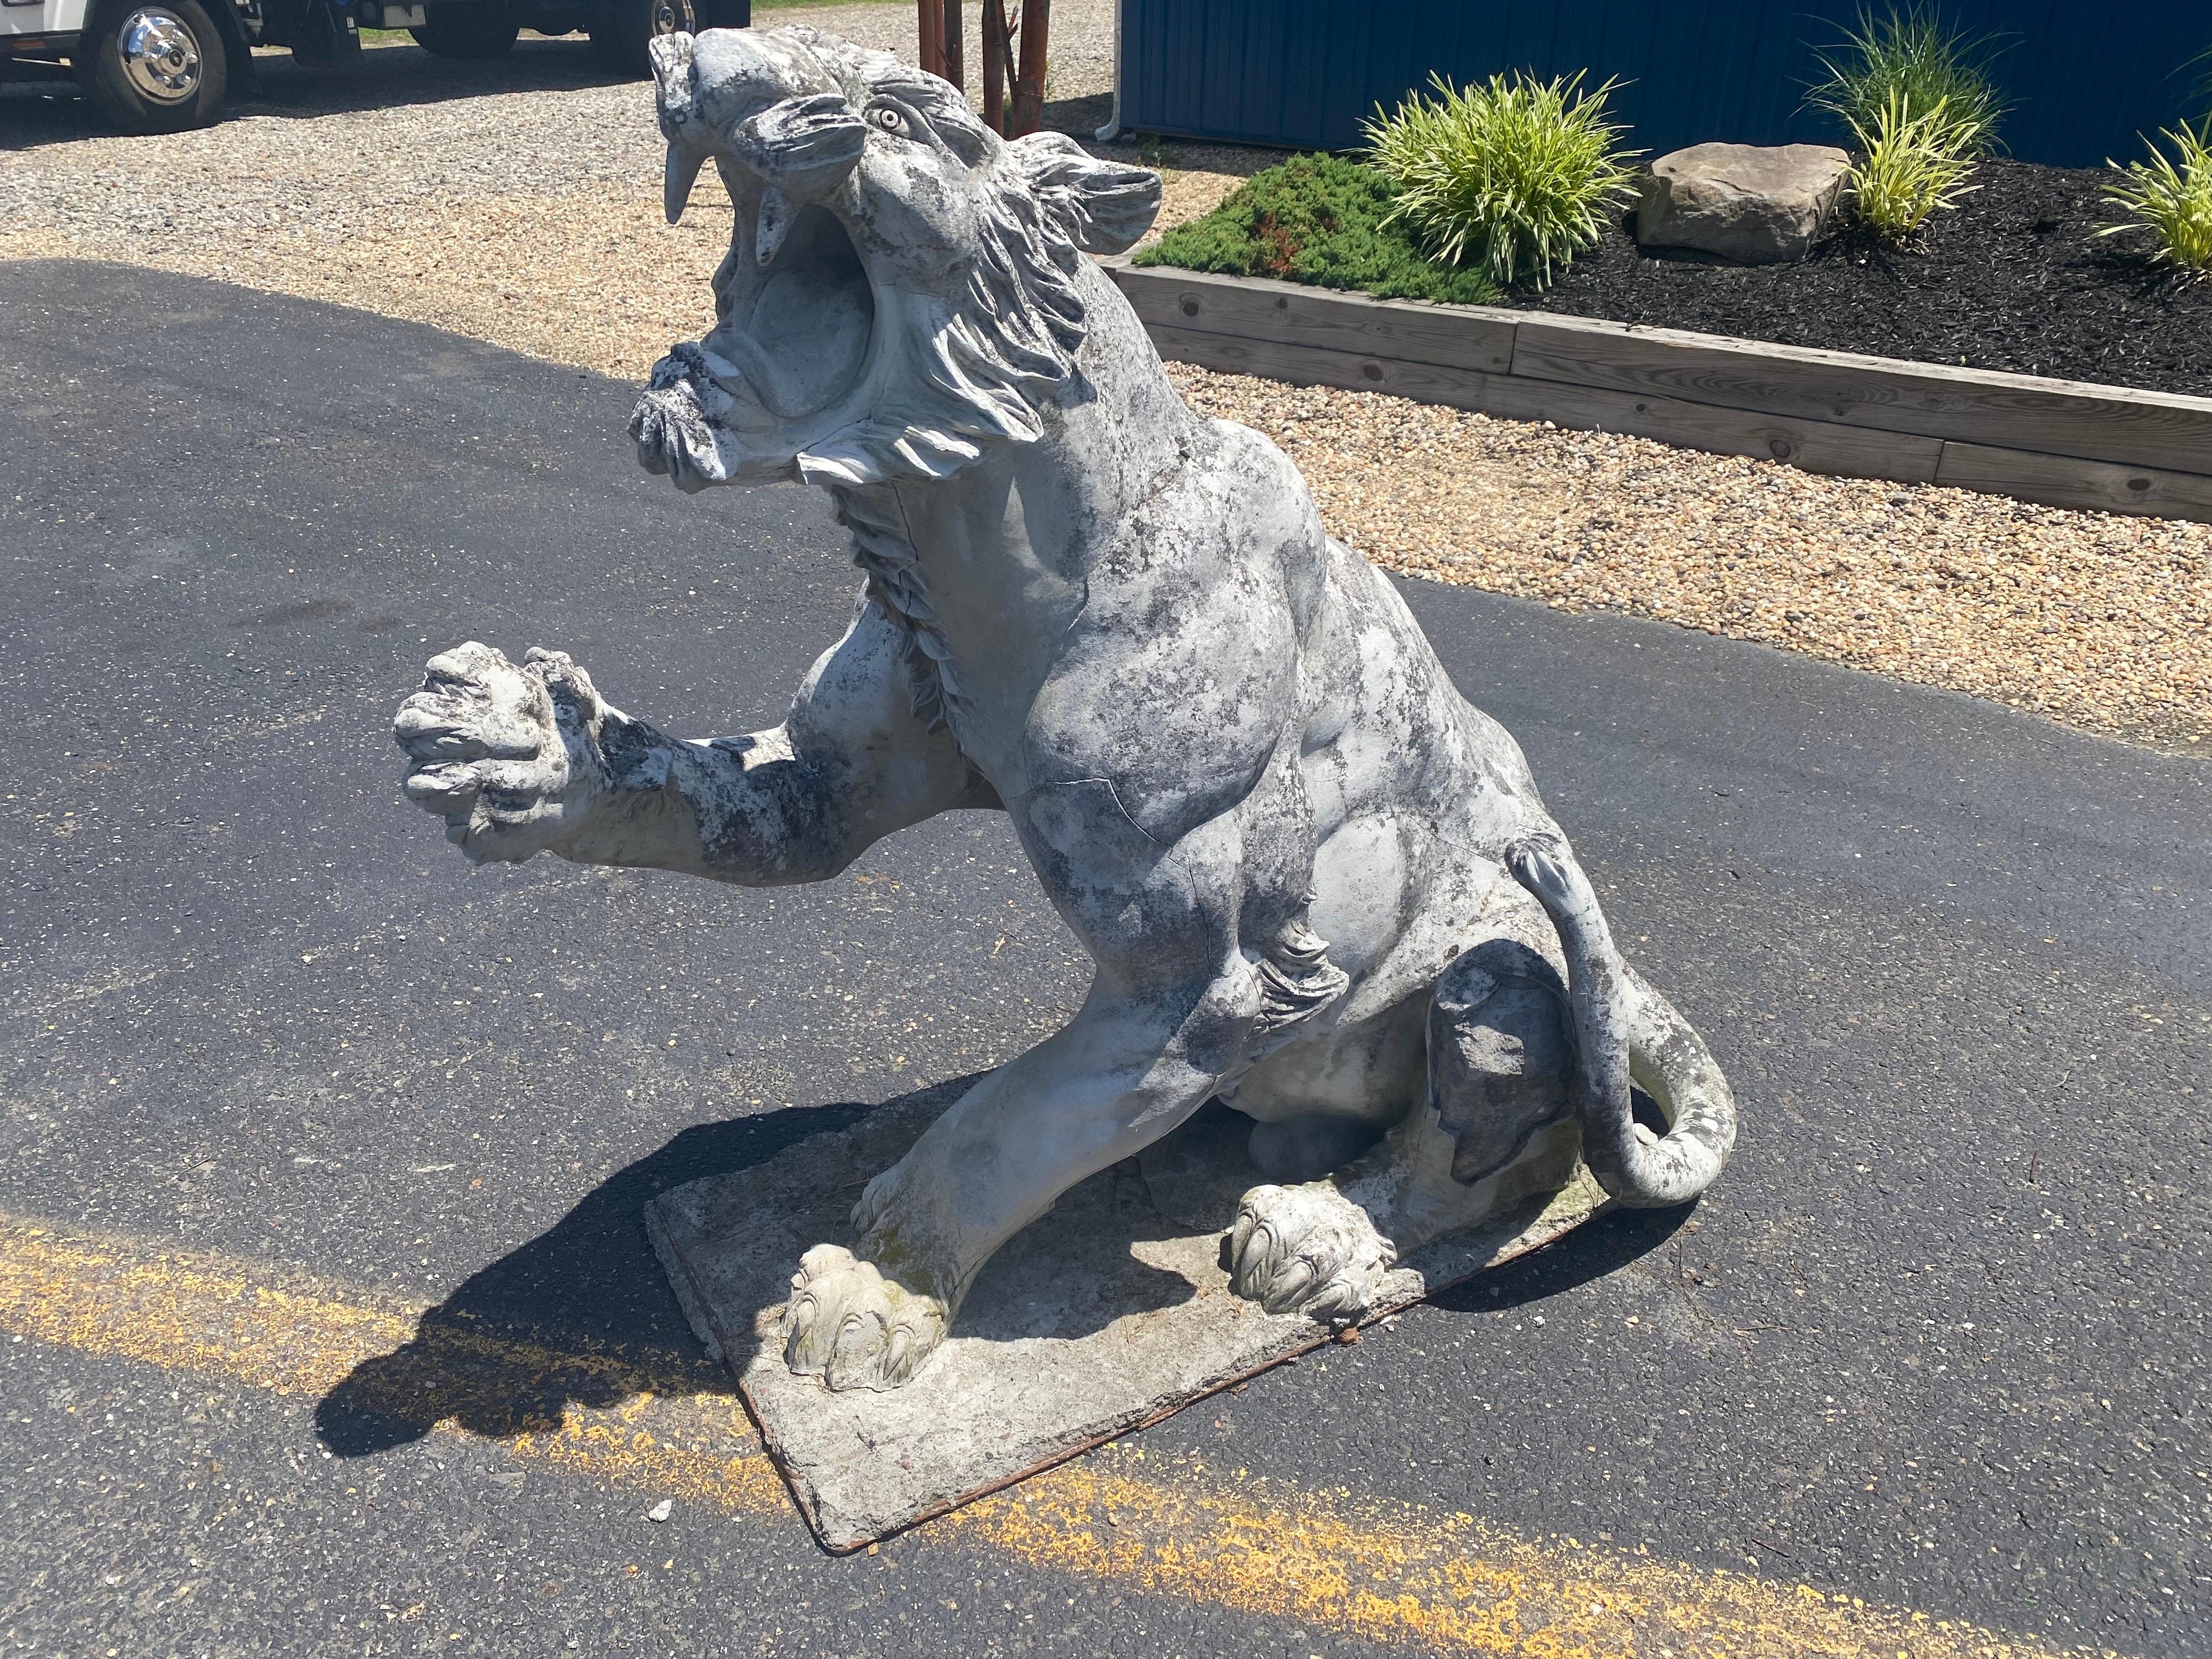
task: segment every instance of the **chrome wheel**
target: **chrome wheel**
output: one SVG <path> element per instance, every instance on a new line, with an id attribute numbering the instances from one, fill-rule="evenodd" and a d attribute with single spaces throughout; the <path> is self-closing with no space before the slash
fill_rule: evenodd
<path id="1" fill-rule="evenodd" d="M 696 32 L 697 27 L 694 0 L 655 0 L 651 14 L 651 30 L 655 36 L 666 35 L 679 32 Z"/>
<path id="2" fill-rule="evenodd" d="M 134 92 L 155 104 L 169 105 L 185 102 L 198 92 L 201 79 L 200 46 L 189 27 L 174 13 L 158 6 L 142 7 L 126 15 L 118 33 L 118 49 L 124 73 Z"/>

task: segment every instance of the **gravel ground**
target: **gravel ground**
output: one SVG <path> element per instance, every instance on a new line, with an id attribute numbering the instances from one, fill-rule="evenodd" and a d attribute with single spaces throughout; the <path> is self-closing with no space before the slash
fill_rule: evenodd
<path id="1" fill-rule="evenodd" d="M 364 52 L 361 70 L 342 81 L 297 70 L 287 52 L 262 55 L 263 94 L 209 130 L 155 138 L 119 137 L 99 125 L 70 90 L 19 88 L 0 97 L 0 225 L 15 230 L 51 229 L 106 246 L 130 246 L 147 239 L 231 241 L 240 230 L 306 228 L 334 239 L 387 219 L 398 210 L 453 198 L 569 195 L 620 182 L 656 189 L 665 148 L 654 124 L 650 82 L 611 79 L 592 64 L 583 40 L 529 38 L 508 58 L 484 64 L 439 60 L 410 46 Z M 1054 8 L 1049 89 L 1055 99 L 1093 99 L 1112 87 L 1111 0 L 1061 0 Z M 802 22 L 913 58 L 916 22 L 911 4 L 865 3 L 765 11 L 775 26 Z M 981 64 L 979 41 L 969 46 L 969 64 Z"/>
<path id="2" fill-rule="evenodd" d="M 2069 723 L 2203 753 L 2212 739 L 2212 527 L 2061 512 L 1962 492 L 1817 477 L 1780 466 L 1674 451 L 1650 441 L 1497 422 L 1373 395 L 1304 389 L 1176 368 L 1194 403 L 1273 434 L 1299 459 L 1333 531 L 1390 569 L 1576 606 L 1611 606 L 2035 708 Z M 206 132 L 141 140 L 102 133 L 66 90 L 0 92 L 0 257 L 88 257 L 125 261 L 378 310 L 601 373 L 637 380 L 672 340 L 696 336 L 712 319 L 708 279 L 726 242 L 726 219 L 710 179 L 681 227 L 665 226 L 659 204 L 661 154 L 647 87 L 597 73 L 580 41 L 528 41 L 495 64 L 444 64 L 408 46 L 376 50 L 348 82 L 321 80 L 272 58 L 260 99 Z M 1111 75 L 1110 0 L 1058 0 L 1054 10 L 1053 112 L 1079 132 L 1101 120 Z M 1205 212 L 1268 154 L 1144 141 L 1110 147 L 1166 168 L 1169 219 Z M 901 3 L 775 11 L 911 55 L 914 13 Z"/>
<path id="3" fill-rule="evenodd" d="M 2071 512 L 1950 489 L 1811 476 L 1777 464 L 1679 451 L 1650 440 L 1507 422 L 1372 393 L 1301 389 L 1175 364 L 1170 372 L 1194 407 L 1265 430 L 1296 458 L 1331 531 L 1379 564 L 1401 574 L 1505 592 L 1565 608 L 1604 607 L 1783 647 L 1863 669 L 1996 699 L 2076 725 L 2203 754 L 2212 731 L 2212 526 Z"/>

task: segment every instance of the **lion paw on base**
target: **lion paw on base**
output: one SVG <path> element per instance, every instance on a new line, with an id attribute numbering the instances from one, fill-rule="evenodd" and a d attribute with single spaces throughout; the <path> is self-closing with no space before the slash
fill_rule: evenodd
<path id="1" fill-rule="evenodd" d="M 1340 1325 L 1356 1322 L 1367 1311 L 1382 1275 L 1398 1259 L 1395 1246 L 1381 1234 L 1364 1210 L 1341 1195 L 1328 1181 L 1317 1181 L 1294 1187 L 1261 1185 L 1245 1193 L 1227 1243 L 1231 1285 L 1237 1294 L 1258 1303 L 1270 1314 L 1301 1313 L 1318 1322 Z"/>
<path id="2" fill-rule="evenodd" d="M 787 1364 L 798 1375 L 819 1375 L 831 1390 L 896 1389 L 909 1380 L 944 1340 L 947 1322 L 945 1306 L 934 1297 L 910 1291 L 845 1248 L 823 1243 L 806 1251 L 794 1276 L 782 1326 Z"/>

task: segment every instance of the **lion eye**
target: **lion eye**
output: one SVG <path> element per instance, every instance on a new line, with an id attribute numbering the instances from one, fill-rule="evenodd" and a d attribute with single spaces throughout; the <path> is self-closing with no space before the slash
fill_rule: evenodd
<path id="1" fill-rule="evenodd" d="M 882 106 L 874 112 L 874 120 L 878 126 L 888 131 L 902 131 L 905 125 L 903 118 L 900 112 L 890 106 Z"/>

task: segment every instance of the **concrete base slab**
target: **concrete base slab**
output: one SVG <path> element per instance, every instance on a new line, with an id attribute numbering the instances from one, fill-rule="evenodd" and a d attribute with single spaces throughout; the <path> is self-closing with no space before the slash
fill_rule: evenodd
<path id="1" fill-rule="evenodd" d="M 853 1243 L 848 1211 L 868 1179 L 896 1160 L 959 1092 L 956 1085 L 896 1100 L 850 1129 L 813 1138 L 756 1167 L 665 1192 L 647 1206 L 647 1227 L 694 1329 L 732 1369 L 771 1455 L 823 1547 L 848 1552 L 1002 1487 L 1332 1340 L 1332 1331 L 1299 1316 L 1271 1316 L 1230 1291 L 1221 1243 L 1243 1192 L 1260 1180 L 1244 1156 L 1249 1120 L 1212 1106 L 1156 1147 L 1076 1187 L 986 1266 L 944 1346 L 911 1382 L 893 1393 L 831 1392 L 817 1378 L 793 1376 L 782 1360 L 779 1324 L 799 1255 L 817 1243 Z M 1553 1240 L 1605 1209 L 1608 1199 L 1580 1166 L 1565 1188 L 1413 1253 L 1386 1278 L 1370 1322 Z"/>

